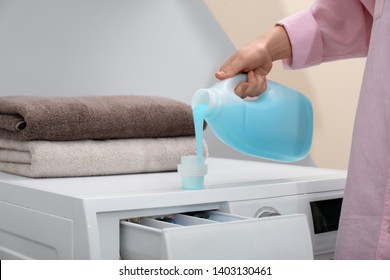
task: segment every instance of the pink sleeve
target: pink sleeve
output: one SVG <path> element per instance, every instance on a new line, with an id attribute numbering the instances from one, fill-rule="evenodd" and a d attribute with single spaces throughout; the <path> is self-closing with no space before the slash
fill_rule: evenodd
<path id="1" fill-rule="evenodd" d="M 372 16 L 370 11 L 360 1 L 354 0 L 317 0 L 313 5 L 310 10 L 301 12 L 281 20 L 278 24 L 284 26 L 289 36 L 292 47 L 292 59 L 283 60 L 284 68 L 295 69 L 316 65 L 323 62 L 356 57 L 362 57 L 367 55 L 372 23 Z"/>

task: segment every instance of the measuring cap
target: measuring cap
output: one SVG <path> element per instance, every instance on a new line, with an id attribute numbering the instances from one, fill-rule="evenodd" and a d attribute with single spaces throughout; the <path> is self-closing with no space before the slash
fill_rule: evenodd
<path id="1" fill-rule="evenodd" d="M 181 160 L 181 164 L 178 164 L 178 172 L 182 178 L 182 188 L 184 189 L 193 190 L 202 189 L 204 185 L 204 177 L 207 173 L 207 166 L 204 162 L 204 158 L 199 158 L 193 154 L 189 156 L 182 156 Z"/>

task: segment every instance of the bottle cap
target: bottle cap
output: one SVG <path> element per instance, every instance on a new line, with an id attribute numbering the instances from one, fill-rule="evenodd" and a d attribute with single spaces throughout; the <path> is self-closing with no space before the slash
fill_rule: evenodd
<path id="1" fill-rule="evenodd" d="M 188 156 L 182 156 L 181 160 L 181 164 L 178 164 L 178 172 L 182 178 L 182 188 L 190 190 L 202 189 L 204 185 L 204 177 L 207 173 L 207 166 L 204 162 L 204 157 L 198 158 L 200 157 L 193 155 Z"/>

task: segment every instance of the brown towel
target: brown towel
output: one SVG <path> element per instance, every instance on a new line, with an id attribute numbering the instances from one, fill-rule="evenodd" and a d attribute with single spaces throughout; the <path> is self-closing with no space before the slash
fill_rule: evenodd
<path id="1" fill-rule="evenodd" d="M 191 106 L 187 104 L 167 98 L 152 96 L 142 96 L 131 95 L 127 96 L 96 96 L 74 97 L 31 97 L 25 96 L 21 97 L 15 96 L 0 97 L 0 137 L 15 140 L 73 140 L 96 139 L 129 138 L 145 138 L 150 137 L 155 138 L 185 136 L 194 136 L 194 129 Z"/>

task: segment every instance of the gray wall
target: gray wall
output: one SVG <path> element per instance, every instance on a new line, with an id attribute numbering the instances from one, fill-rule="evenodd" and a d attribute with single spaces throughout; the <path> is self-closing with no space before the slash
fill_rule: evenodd
<path id="1" fill-rule="evenodd" d="M 168 96 L 189 102 L 193 93 L 197 88 L 209 85 L 214 82 L 213 73 L 218 66 L 235 48 L 222 31 L 202 1 L 198 0 L 8 0 L 0 0 L 0 94 L 15 95 L 70 95 L 143 94 Z"/>

